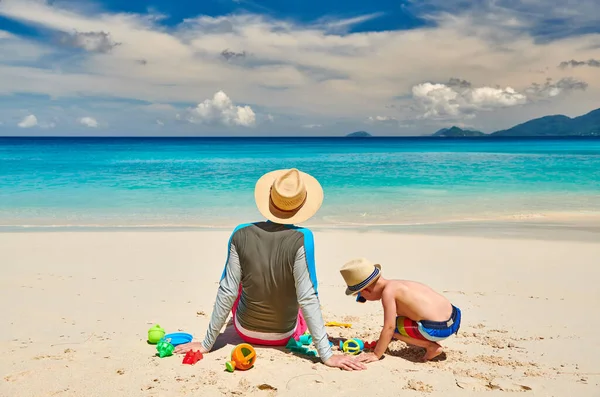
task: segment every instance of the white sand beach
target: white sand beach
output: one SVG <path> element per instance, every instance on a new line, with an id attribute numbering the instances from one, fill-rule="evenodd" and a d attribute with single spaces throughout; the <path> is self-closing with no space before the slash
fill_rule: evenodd
<path id="1" fill-rule="evenodd" d="M 367 232 L 315 232 L 320 297 L 326 321 L 352 322 L 352 329 L 328 327 L 330 337 L 360 337 L 370 340 L 377 339 L 382 323 L 382 307 L 377 303 L 358 304 L 344 294 L 344 283 L 337 269 L 348 259 L 360 255 L 382 264 L 386 277 L 413 279 L 426 283 L 442 293 L 463 310 L 463 322 L 459 334 L 442 343 L 447 353 L 438 362 L 418 363 L 422 351 L 394 341 L 384 359 L 359 372 L 343 372 L 280 349 L 257 347 L 258 359 L 254 368 L 248 371 L 225 372 L 225 363 L 234 344 L 241 342 L 229 325 L 222 333 L 214 350 L 193 366 L 182 364 L 183 355 L 157 358 L 155 346 L 146 343 L 147 329 L 158 322 L 167 332 L 186 331 L 200 340 L 204 337 L 226 255 L 229 232 L 205 232 L 109 232 L 0 233 L 2 321 L 0 367 L 0 396 L 242 396 L 248 395 L 267 396 L 456 396 L 521 393 L 534 396 L 600 396 L 600 356 L 598 303 L 600 299 L 600 242 L 415 235 Z"/>

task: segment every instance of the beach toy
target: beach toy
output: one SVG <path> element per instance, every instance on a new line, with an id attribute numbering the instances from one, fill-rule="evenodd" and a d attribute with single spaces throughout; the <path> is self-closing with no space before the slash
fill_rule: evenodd
<path id="1" fill-rule="evenodd" d="M 378 341 L 372 341 L 370 342 L 364 342 L 364 348 L 367 349 L 374 349 L 376 346 Z"/>
<path id="2" fill-rule="evenodd" d="M 172 355 L 175 347 L 167 340 L 167 339 L 163 338 L 157 343 L 156 349 L 157 348 L 158 353 L 161 358 L 165 357 L 170 356 Z"/>
<path id="3" fill-rule="evenodd" d="M 349 339 L 345 341 L 344 342 L 340 341 L 340 348 L 343 352 L 348 353 L 355 355 L 361 352 L 364 348 L 364 342 L 359 339 L 355 338 L 353 339 Z"/>
<path id="4" fill-rule="evenodd" d="M 307 355 L 308 356 L 316 357 L 317 356 L 317 352 L 306 347 L 300 341 L 296 341 L 294 338 L 290 338 L 287 344 L 286 343 L 286 348 L 291 351 L 294 352 Z"/>
<path id="5" fill-rule="evenodd" d="M 256 360 L 256 353 L 254 349 L 251 345 L 246 343 L 242 343 L 235 346 L 231 353 L 231 357 L 230 361 L 226 362 L 226 369 L 228 372 L 232 372 L 237 369 L 238 370 L 247 370 L 252 368 Z"/>
<path id="6" fill-rule="evenodd" d="M 312 342 L 312 336 L 309 334 L 305 334 L 301 336 L 300 335 L 299 342 L 303 345 L 310 345 Z"/>
<path id="7" fill-rule="evenodd" d="M 188 364 L 192 365 L 199 361 L 203 358 L 203 354 L 198 350 L 198 351 L 189 350 L 186 354 L 182 362 L 184 364 Z"/>
<path id="8" fill-rule="evenodd" d="M 148 342 L 152 344 L 157 344 L 160 340 L 162 338 L 165 336 L 165 331 L 160 325 L 156 324 L 148 330 Z"/>
<path id="9" fill-rule="evenodd" d="M 342 323 L 333 321 L 325 323 L 325 326 L 336 326 L 340 327 L 351 328 L 352 326 L 352 324 L 350 323 Z"/>
<path id="10" fill-rule="evenodd" d="M 173 333 L 165 335 L 164 334 L 164 338 L 168 340 L 170 339 L 170 343 L 174 346 L 177 346 L 183 344 L 188 343 L 192 341 L 193 337 L 191 334 L 187 333 Z"/>

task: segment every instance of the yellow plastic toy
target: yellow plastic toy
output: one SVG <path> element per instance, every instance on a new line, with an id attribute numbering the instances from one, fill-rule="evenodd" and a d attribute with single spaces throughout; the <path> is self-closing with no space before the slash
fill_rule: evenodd
<path id="1" fill-rule="evenodd" d="M 355 355 L 363 351 L 364 347 L 364 342 L 359 339 L 355 338 L 353 339 L 349 339 L 343 342 L 340 341 L 340 350 L 344 351 L 345 353 L 349 353 L 353 355 Z"/>
<path id="2" fill-rule="evenodd" d="M 330 321 L 325 324 L 325 326 L 335 326 L 347 328 L 351 328 L 353 324 L 349 323 L 343 323 L 334 321 Z"/>
<path id="3" fill-rule="evenodd" d="M 226 362 L 226 370 L 232 373 L 235 369 L 240 370 L 247 370 L 252 368 L 256 360 L 256 353 L 254 349 L 251 345 L 246 343 L 242 343 L 235 346 L 231 353 L 231 357 L 230 361 Z"/>

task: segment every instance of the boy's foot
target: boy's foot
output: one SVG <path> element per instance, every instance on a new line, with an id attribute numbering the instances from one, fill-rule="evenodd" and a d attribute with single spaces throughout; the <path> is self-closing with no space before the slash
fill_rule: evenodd
<path id="1" fill-rule="evenodd" d="M 426 352 L 422 359 L 425 362 L 430 360 L 438 356 L 443 353 L 443 349 L 440 345 L 436 343 L 432 343 L 431 345 L 426 348 Z"/>

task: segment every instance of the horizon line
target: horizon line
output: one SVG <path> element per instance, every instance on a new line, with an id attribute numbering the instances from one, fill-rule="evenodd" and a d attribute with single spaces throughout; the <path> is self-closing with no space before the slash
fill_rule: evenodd
<path id="1" fill-rule="evenodd" d="M 451 137 L 445 136 L 423 135 L 388 135 L 354 136 L 337 135 L 315 136 L 296 135 L 292 136 L 288 135 L 280 135 L 270 136 L 266 135 L 254 136 L 236 136 L 232 135 L 220 136 L 164 136 L 142 135 L 53 135 L 28 135 L 27 136 L 9 135 L 4 136 L 0 135 L 0 139 L 101 139 L 331 139 L 358 140 L 420 138 L 428 139 L 443 140 L 470 139 L 519 139 L 528 138 L 543 139 L 558 138 L 563 139 L 567 138 L 572 139 L 600 139 L 600 136 L 588 135 L 551 135 L 537 136 L 533 135 L 513 136 L 503 136 L 488 134 L 478 136 L 457 136 Z"/>

